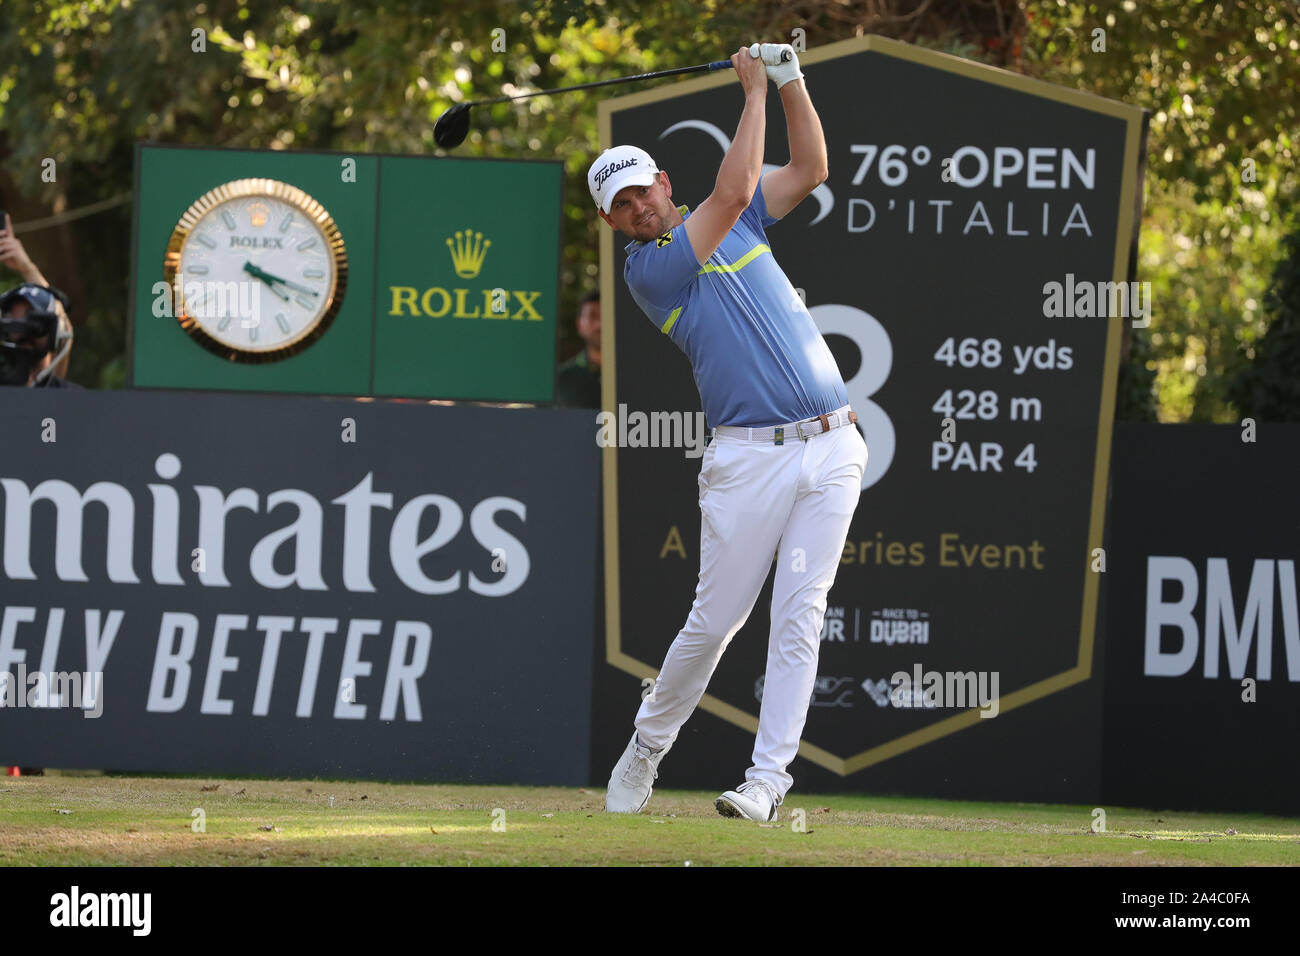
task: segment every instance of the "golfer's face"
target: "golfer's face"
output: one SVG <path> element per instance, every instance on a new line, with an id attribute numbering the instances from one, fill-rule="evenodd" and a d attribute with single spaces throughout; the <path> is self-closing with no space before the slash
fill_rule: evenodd
<path id="1" fill-rule="evenodd" d="M 611 203 L 609 220 L 614 227 L 631 238 L 645 242 L 656 238 L 669 230 L 672 205 L 661 174 L 651 186 L 628 186 L 618 192 Z"/>

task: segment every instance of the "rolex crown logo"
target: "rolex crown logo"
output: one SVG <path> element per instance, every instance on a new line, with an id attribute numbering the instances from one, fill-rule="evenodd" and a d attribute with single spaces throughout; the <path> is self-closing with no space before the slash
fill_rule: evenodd
<path id="1" fill-rule="evenodd" d="M 478 275 L 492 241 L 483 239 L 482 233 L 469 230 L 455 232 L 454 238 L 447 238 L 446 243 L 450 250 L 452 261 L 457 275 L 462 278 L 472 278 Z"/>

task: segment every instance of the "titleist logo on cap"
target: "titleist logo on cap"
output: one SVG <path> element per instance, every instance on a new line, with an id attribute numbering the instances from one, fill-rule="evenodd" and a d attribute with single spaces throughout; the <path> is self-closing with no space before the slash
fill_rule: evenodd
<path id="1" fill-rule="evenodd" d="M 595 177 L 595 182 L 598 189 L 606 179 L 614 173 L 620 170 L 628 167 L 637 165 L 638 161 L 636 158 L 632 158 L 618 163 L 608 164 L 596 172 Z"/>

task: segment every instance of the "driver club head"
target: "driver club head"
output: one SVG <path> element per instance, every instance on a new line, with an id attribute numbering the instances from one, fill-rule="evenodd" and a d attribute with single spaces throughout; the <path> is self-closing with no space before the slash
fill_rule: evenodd
<path id="1" fill-rule="evenodd" d="M 436 122 L 434 128 L 434 138 L 437 145 L 445 149 L 452 149 L 460 145 L 465 139 L 469 130 L 469 116 L 470 104 L 461 103 L 453 106 L 443 113 Z"/>

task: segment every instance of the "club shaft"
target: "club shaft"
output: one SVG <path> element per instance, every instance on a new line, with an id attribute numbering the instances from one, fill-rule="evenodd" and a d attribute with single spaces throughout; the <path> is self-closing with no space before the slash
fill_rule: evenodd
<path id="1" fill-rule="evenodd" d="M 481 106 L 544 95 L 575 91 L 616 84 L 627 83 L 685 74 L 707 72 L 733 68 L 729 59 L 709 63 L 610 79 L 560 88 L 544 90 L 471 102 L 466 106 Z"/>

